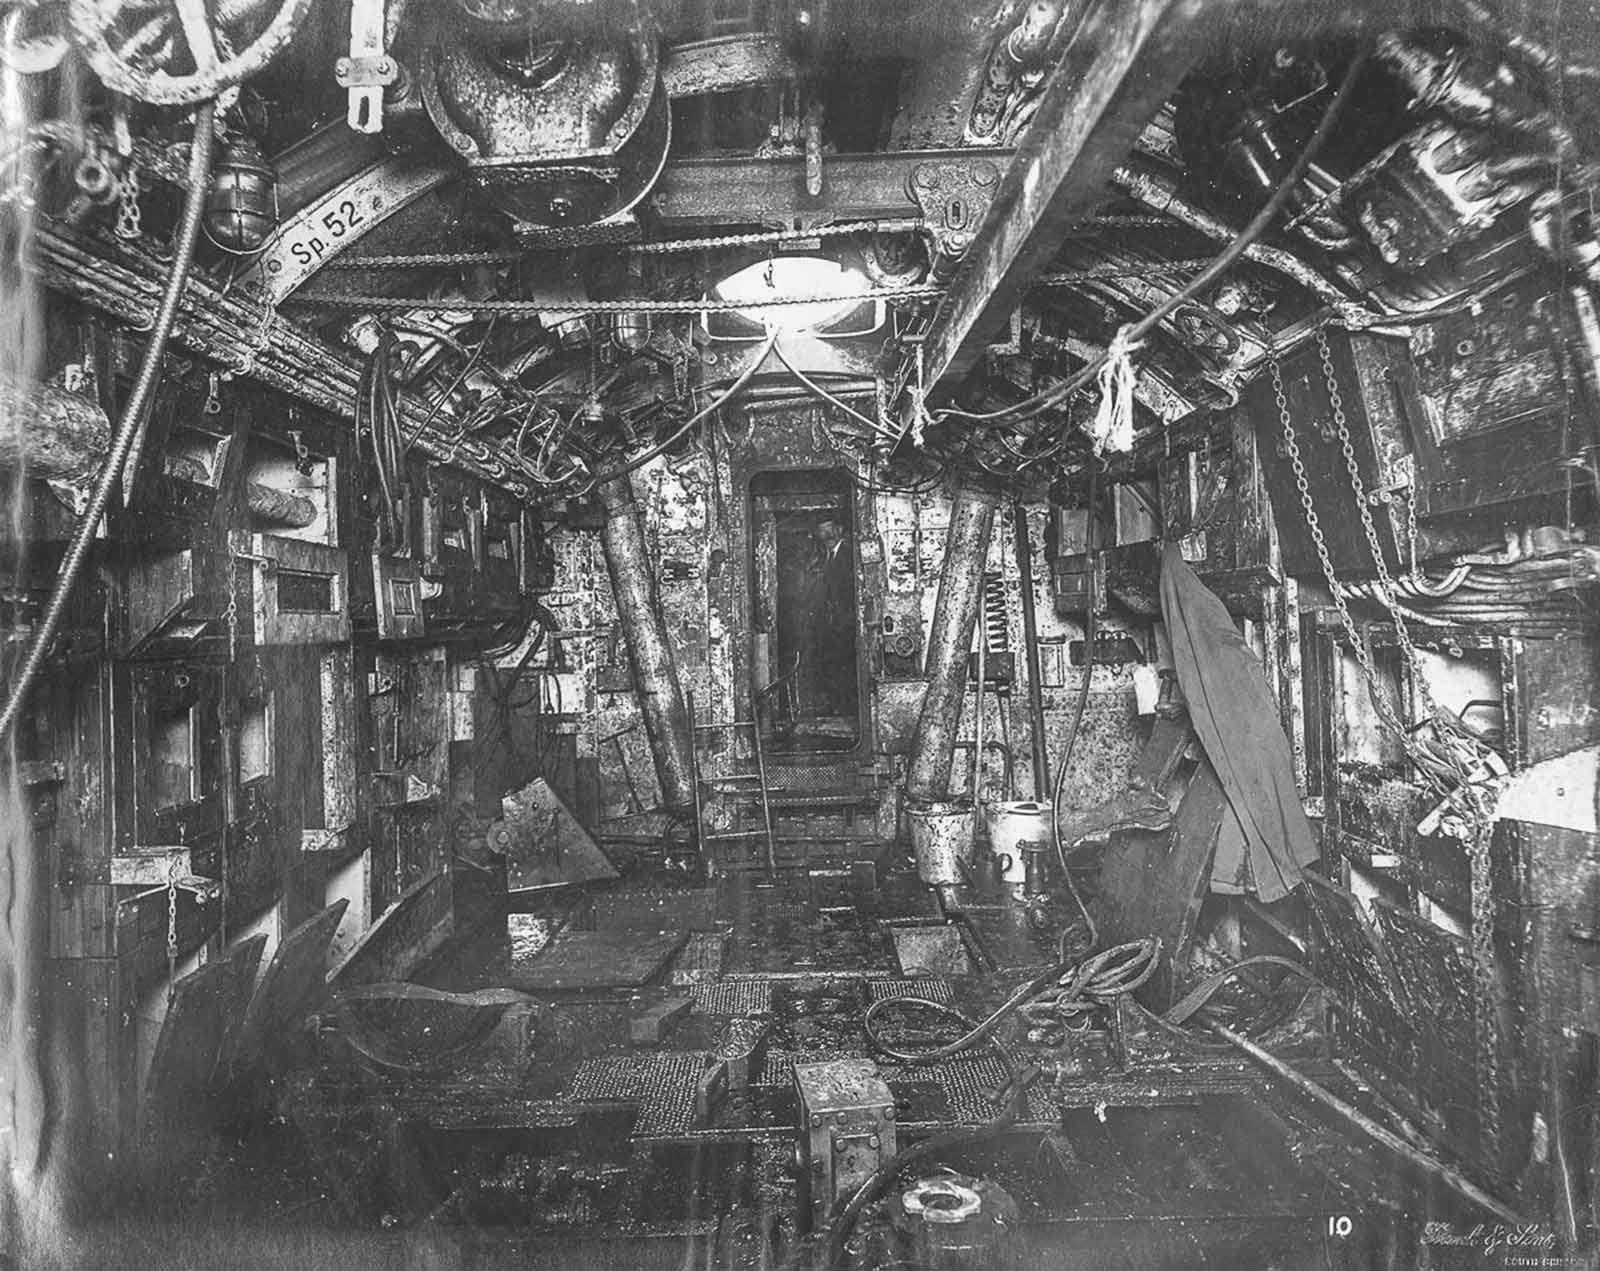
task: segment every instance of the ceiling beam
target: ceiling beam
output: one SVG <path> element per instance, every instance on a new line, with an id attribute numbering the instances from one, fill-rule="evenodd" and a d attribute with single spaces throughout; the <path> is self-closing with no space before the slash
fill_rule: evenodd
<path id="1" fill-rule="evenodd" d="M 975 241 L 928 332 L 925 359 L 928 384 L 966 374 L 1059 247 L 1067 229 L 1105 199 L 1107 184 L 1141 132 L 1203 51 L 1203 24 L 1215 30 L 1225 7 L 1202 0 L 1099 0 L 1074 33 L 1005 174 Z"/>
<path id="2" fill-rule="evenodd" d="M 922 164 L 984 157 L 1004 169 L 1013 153 L 1003 147 L 822 155 L 822 192 L 814 197 L 807 192 L 805 158 L 801 155 L 758 158 L 738 157 L 676 160 L 668 163 L 652 192 L 651 201 L 660 220 L 668 223 L 775 224 L 812 226 L 838 220 L 904 218 L 920 216 L 920 207 L 909 191 L 912 174 Z"/>

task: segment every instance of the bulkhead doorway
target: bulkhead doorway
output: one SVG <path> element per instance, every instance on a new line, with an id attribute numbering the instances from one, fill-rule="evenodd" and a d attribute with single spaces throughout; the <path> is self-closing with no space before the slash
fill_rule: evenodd
<path id="1" fill-rule="evenodd" d="M 764 744 L 773 755 L 837 754 L 856 749 L 862 738 L 862 710 L 857 533 L 853 494 L 848 477 L 835 468 L 758 473 L 751 481 L 752 690 Z"/>

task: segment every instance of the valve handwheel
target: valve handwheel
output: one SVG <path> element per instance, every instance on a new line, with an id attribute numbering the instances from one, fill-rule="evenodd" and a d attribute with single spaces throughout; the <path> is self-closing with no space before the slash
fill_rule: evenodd
<path id="1" fill-rule="evenodd" d="M 108 88 L 152 105 L 177 106 L 211 99 L 260 71 L 289 42 L 308 10 L 312 0 L 283 0 L 269 22 L 239 54 L 222 57 L 218 48 L 228 49 L 228 27 L 245 23 L 261 6 L 261 0 L 220 0 L 215 31 L 204 0 L 172 0 L 154 5 L 138 0 L 68 0 L 72 34 L 87 61 Z M 164 45 L 176 45 L 170 10 L 176 10 L 177 21 L 193 70 L 180 74 L 157 66 L 158 55 Z"/>

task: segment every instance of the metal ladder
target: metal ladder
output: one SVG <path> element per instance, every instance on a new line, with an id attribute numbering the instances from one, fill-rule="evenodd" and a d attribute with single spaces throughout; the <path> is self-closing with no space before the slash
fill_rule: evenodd
<path id="1" fill-rule="evenodd" d="M 693 735 L 692 754 L 696 828 L 699 842 L 704 847 L 726 842 L 747 842 L 758 839 L 764 840 L 766 866 L 769 876 L 776 873 L 775 846 L 764 751 L 758 719 L 698 724 L 693 692 L 685 694 Z M 731 733 L 735 759 L 740 759 L 739 734 L 747 732 L 755 772 L 735 772 L 720 776 L 702 777 L 699 755 L 701 737 L 718 733 Z M 762 828 L 708 832 L 705 821 L 706 795 L 724 796 L 731 801 L 747 800 L 758 794 L 762 817 Z"/>

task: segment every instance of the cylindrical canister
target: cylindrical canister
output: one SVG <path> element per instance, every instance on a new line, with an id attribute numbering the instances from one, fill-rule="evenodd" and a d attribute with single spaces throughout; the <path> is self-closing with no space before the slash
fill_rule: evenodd
<path id="1" fill-rule="evenodd" d="M 1049 843 L 1051 834 L 1051 803 L 1034 800 L 1014 800 L 996 803 L 990 808 L 989 838 L 998 878 L 1005 883 L 1022 883 L 1026 881 L 1024 853 L 1021 845 L 1025 843 Z"/>
<path id="2" fill-rule="evenodd" d="M 938 885 L 966 882 L 966 866 L 971 864 L 975 810 L 969 802 L 942 801 L 909 807 L 908 812 L 912 842 L 919 877 L 926 883 Z"/>

